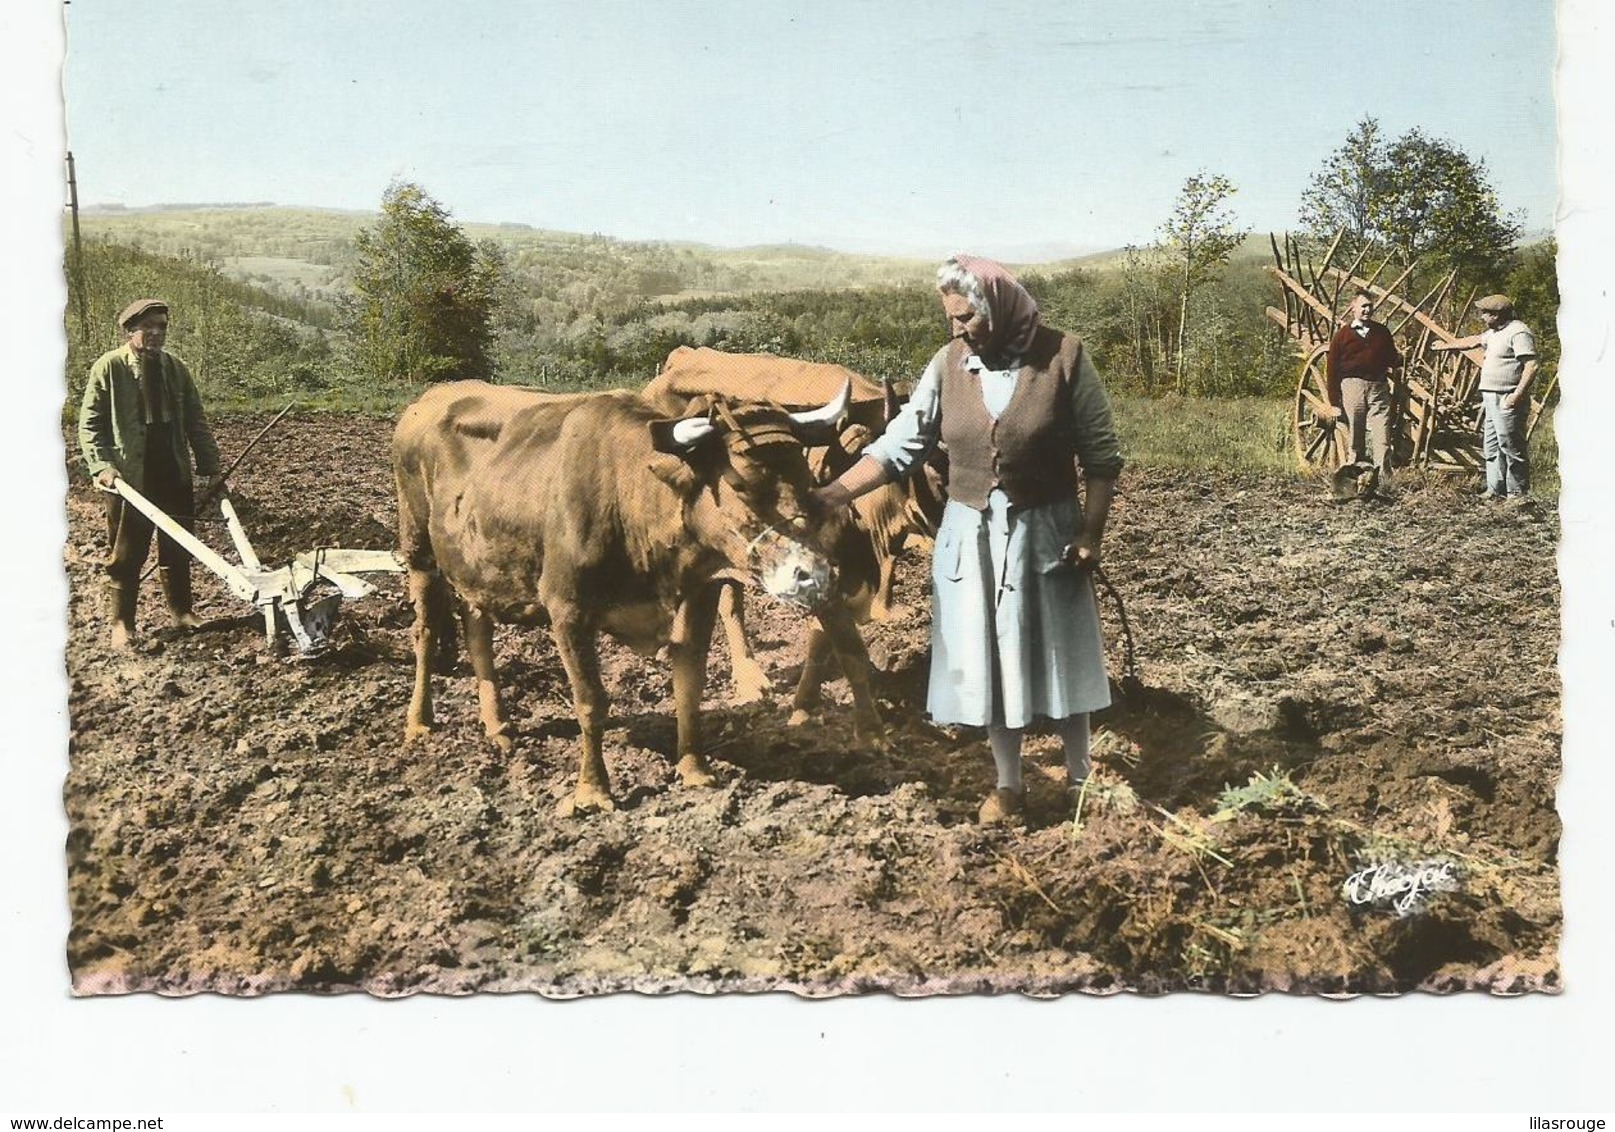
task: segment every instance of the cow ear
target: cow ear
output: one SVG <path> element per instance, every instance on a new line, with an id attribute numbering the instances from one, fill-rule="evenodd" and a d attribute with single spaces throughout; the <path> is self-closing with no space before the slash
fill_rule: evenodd
<path id="1" fill-rule="evenodd" d="M 841 438 L 837 436 L 832 438 L 829 444 L 824 448 L 823 463 L 829 479 L 834 479 L 851 466 L 854 461 L 852 456 L 842 444 Z"/>
<path id="2" fill-rule="evenodd" d="M 861 424 L 852 424 L 833 437 L 825 450 L 825 464 L 832 477 L 838 476 L 854 464 L 863 450 L 873 439 L 869 429 Z"/>
<path id="3" fill-rule="evenodd" d="M 649 463 L 649 470 L 682 497 L 692 496 L 706 480 L 712 478 L 715 463 L 724 451 L 724 445 L 708 443 L 718 430 L 706 416 L 688 416 L 684 418 L 652 421 L 649 425 L 654 452 Z"/>
<path id="4" fill-rule="evenodd" d="M 685 459 L 675 455 L 657 452 L 650 459 L 648 466 L 650 471 L 682 498 L 687 498 L 695 494 L 700 488 L 701 478 L 698 472 Z"/>
<path id="5" fill-rule="evenodd" d="M 672 433 L 676 420 L 652 420 L 648 426 L 653 448 L 657 453 L 668 453 L 676 450 L 674 445 Z"/>

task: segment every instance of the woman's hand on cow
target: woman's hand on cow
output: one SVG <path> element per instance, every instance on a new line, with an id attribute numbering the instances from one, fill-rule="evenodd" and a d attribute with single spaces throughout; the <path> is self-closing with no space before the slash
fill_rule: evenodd
<path id="1" fill-rule="evenodd" d="M 868 456 L 863 456 L 833 481 L 814 490 L 809 497 L 811 507 L 820 508 L 822 513 L 843 508 L 860 496 L 888 482 L 889 477 L 883 465 Z"/>
<path id="2" fill-rule="evenodd" d="M 821 516 L 844 507 L 852 501 L 852 493 L 838 480 L 813 489 L 808 498 L 809 507 Z"/>

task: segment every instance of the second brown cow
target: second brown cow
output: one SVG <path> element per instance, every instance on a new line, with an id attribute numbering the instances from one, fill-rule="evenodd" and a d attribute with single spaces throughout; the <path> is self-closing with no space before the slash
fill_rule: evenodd
<path id="1" fill-rule="evenodd" d="M 842 366 L 767 355 L 735 354 L 707 348 L 679 347 L 670 353 L 660 374 L 642 390 L 646 396 L 673 411 L 714 395 L 769 401 L 789 410 L 818 405 L 844 387 L 850 389 L 850 404 L 833 439 L 810 455 L 816 479 L 825 483 L 854 463 L 864 446 L 881 433 L 901 404 L 890 384 L 876 382 Z M 830 554 L 836 565 L 836 596 L 858 621 L 885 620 L 893 612 L 895 561 L 908 544 L 927 546 L 934 536 L 944 503 L 942 475 L 928 466 L 925 474 L 884 486 L 856 500 Z M 744 628 L 744 606 L 739 587 L 726 587 L 718 612 L 729 644 L 735 683 L 741 700 L 761 695 L 770 682 L 753 656 Z M 861 641 L 856 649 L 836 647 L 822 613 L 819 626 L 810 633 L 806 660 L 793 699 L 792 723 L 802 723 L 819 702 L 822 678 L 833 653 L 854 657 L 864 656 Z M 873 700 L 865 697 L 866 678 L 849 672 L 860 733 L 869 732 L 878 718 Z"/>

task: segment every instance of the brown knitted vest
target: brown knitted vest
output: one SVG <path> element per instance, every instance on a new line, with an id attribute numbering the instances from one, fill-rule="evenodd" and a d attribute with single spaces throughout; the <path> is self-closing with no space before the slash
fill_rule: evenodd
<path id="1" fill-rule="evenodd" d="M 1075 446 L 1069 411 L 1072 384 L 1077 380 L 1082 344 L 1079 338 L 1041 326 L 1021 363 L 1019 377 L 1009 404 L 996 422 L 986 410 L 979 376 L 963 367 L 970 351 L 957 339 L 948 348 L 942 365 L 941 438 L 947 447 L 949 462 L 948 497 L 982 511 L 992 488 L 1002 488 L 1016 507 L 1033 507 L 1073 497 L 1076 493 Z"/>

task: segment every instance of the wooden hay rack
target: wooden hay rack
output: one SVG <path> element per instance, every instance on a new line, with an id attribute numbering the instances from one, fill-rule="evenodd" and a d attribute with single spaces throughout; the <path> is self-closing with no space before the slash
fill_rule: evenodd
<path id="1" fill-rule="evenodd" d="M 1452 330 L 1469 318 L 1475 294 L 1458 295 L 1456 272 L 1449 273 L 1415 302 L 1398 292 L 1413 277 L 1414 264 L 1393 275 L 1390 257 L 1365 274 L 1369 248 L 1348 259 L 1341 251 L 1344 229 L 1329 244 L 1320 261 L 1314 262 L 1295 236 L 1287 234 L 1282 247 L 1270 236 L 1275 263 L 1267 268 L 1280 285 L 1284 308 L 1269 306 L 1266 313 L 1294 341 L 1301 360 L 1292 408 L 1292 432 L 1296 457 L 1303 470 L 1329 472 L 1351 459 L 1349 430 L 1344 421 L 1332 420 L 1324 410 L 1328 403 L 1326 377 L 1328 345 L 1353 297 L 1360 291 L 1374 298 L 1376 319 L 1387 325 L 1404 360 L 1392 376 L 1392 432 L 1395 464 L 1449 471 L 1477 471 L 1482 468 L 1478 385 L 1483 354 L 1481 348 L 1436 352 L 1433 343 L 1451 344 L 1466 336 Z M 1553 394 L 1556 377 L 1550 372 L 1533 383 L 1527 436 L 1535 429 Z"/>

